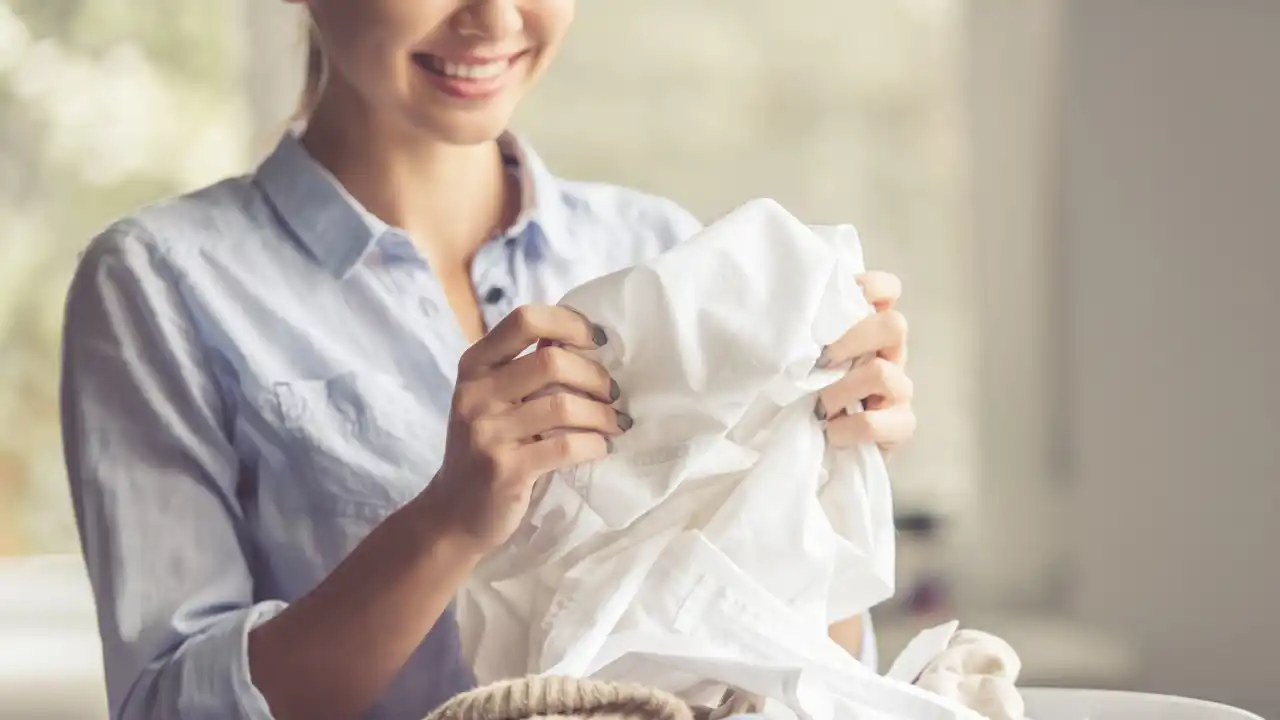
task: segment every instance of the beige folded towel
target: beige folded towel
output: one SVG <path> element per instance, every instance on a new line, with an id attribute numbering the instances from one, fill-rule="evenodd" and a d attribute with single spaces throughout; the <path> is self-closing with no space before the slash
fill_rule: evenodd
<path id="1" fill-rule="evenodd" d="M 428 720 L 694 720 L 694 713 L 687 704 L 672 694 L 657 689 L 639 685 L 560 677 L 528 677 L 520 679 L 501 681 L 456 696 L 428 716 Z"/>

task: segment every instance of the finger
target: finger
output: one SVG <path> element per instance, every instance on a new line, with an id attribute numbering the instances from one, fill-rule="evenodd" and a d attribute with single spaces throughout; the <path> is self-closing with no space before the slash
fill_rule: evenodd
<path id="1" fill-rule="evenodd" d="M 607 336 L 602 328 L 590 322 L 580 314 L 567 308 L 541 305 L 530 305 L 516 308 L 484 337 L 465 352 L 459 370 L 473 372 L 494 367 L 511 361 L 531 345 L 542 340 L 583 349 L 595 348 L 607 343 Z"/>
<path id="2" fill-rule="evenodd" d="M 908 347 L 907 341 L 904 336 L 903 341 L 898 345 L 880 351 L 879 356 L 888 360 L 901 367 L 905 367 L 907 359 Z"/>
<path id="3" fill-rule="evenodd" d="M 837 417 L 827 422 L 826 431 L 828 442 L 835 447 L 852 447 L 868 443 L 891 447 L 909 439 L 914 432 L 916 425 L 916 417 L 910 406 L 902 405 L 879 410 L 865 411 Z"/>
<path id="4" fill-rule="evenodd" d="M 886 405 L 905 404 L 913 398 L 913 383 L 902 368 L 884 358 L 875 358 L 868 362 L 856 365 L 840 380 L 821 391 L 815 409 L 815 414 L 821 421 L 836 416 L 857 403 L 874 397 Z"/>
<path id="5" fill-rule="evenodd" d="M 557 346 L 541 347 L 534 352 L 517 358 L 501 368 L 493 378 L 494 394 L 512 403 L 517 403 L 553 386 L 564 386 L 606 403 L 612 403 L 619 399 L 622 390 L 599 363 Z"/>
<path id="6" fill-rule="evenodd" d="M 904 351 L 908 330 L 907 321 L 901 313 L 894 309 L 873 314 L 859 322 L 843 336 L 825 348 L 818 362 L 819 367 L 830 367 L 840 365 L 866 355 L 876 354 L 892 361 L 899 361 Z"/>
<path id="7" fill-rule="evenodd" d="M 608 435 L 618 435 L 631 428 L 634 423 L 631 417 L 606 404 L 567 392 L 558 392 L 523 403 L 504 415 L 505 434 L 508 439 L 527 442 L 537 436 L 544 436 L 559 430 L 571 430 L 592 431 Z"/>
<path id="8" fill-rule="evenodd" d="M 902 284 L 900 278 L 892 274 L 879 271 L 869 271 L 857 276 L 857 282 L 863 289 L 864 296 L 868 302 L 872 304 L 877 311 L 890 310 L 900 298 L 902 293 Z"/>
<path id="9" fill-rule="evenodd" d="M 569 467 L 605 457 L 610 451 L 611 443 L 605 436 L 594 432 L 575 431 L 563 433 L 531 442 L 523 447 L 520 452 L 522 463 L 532 471 L 540 474 Z"/>

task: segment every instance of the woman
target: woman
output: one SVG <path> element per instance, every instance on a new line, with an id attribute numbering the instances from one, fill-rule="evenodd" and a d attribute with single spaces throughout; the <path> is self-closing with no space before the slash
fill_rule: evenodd
<path id="1" fill-rule="evenodd" d="M 585 348 L 606 341 L 584 318 L 549 304 L 575 284 L 653 256 L 699 229 L 696 220 L 671 202 L 620 188 L 559 180 L 505 129 L 518 102 L 551 62 L 572 20 L 574 0 L 309 0 L 316 35 L 306 128 L 285 138 L 255 173 L 144 209 L 110 227 L 89 246 L 70 292 L 65 331 L 63 408 L 66 457 L 82 541 L 98 605 L 113 718 L 419 718 L 472 681 L 460 659 L 450 601 L 479 558 L 509 535 L 526 508 L 531 484 L 540 473 L 599 458 L 633 421 L 611 405 L 624 393 L 599 366 L 555 345 Z M 881 312 L 856 327 L 826 352 L 830 362 L 879 353 L 822 395 L 817 414 L 868 398 L 870 412 L 828 418 L 830 442 L 896 445 L 911 435 L 910 383 L 903 373 L 905 326 L 893 307 L 899 284 L 890 275 L 870 274 L 862 284 Z M 832 629 L 854 652 L 862 642 L 857 619 Z M 557 382 L 580 392 L 524 399 Z"/>

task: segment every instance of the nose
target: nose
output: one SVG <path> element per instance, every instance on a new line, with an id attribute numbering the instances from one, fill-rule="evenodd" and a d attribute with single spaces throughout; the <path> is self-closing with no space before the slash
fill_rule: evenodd
<path id="1" fill-rule="evenodd" d="M 516 0 L 470 0 L 456 14 L 454 20 L 455 30 L 463 37 L 493 41 L 500 41 L 522 30 L 523 19 Z"/>

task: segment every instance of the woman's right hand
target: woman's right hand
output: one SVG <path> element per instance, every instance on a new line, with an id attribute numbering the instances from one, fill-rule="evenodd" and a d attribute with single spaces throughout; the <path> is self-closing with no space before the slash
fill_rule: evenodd
<path id="1" fill-rule="evenodd" d="M 516 309 L 462 356 L 448 424 L 445 453 L 440 470 L 420 497 L 425 512 L 452 532 L 460 533 L 468 548 L 480 555 L 500 545 L 514 532 L 528 508 L 534 482 L 545 473 L 606 456 L 611 446 L 610 438 L 628 430 L 633 420 L 612 407 L 621 391 L 601 365 L 559 346 L 593 349 L 608 342 L 604 331 L 569 309 L 550 306 L 524 306 Z M 525 356 L 520 353 L 535 343 L 539 348 Z"/>

